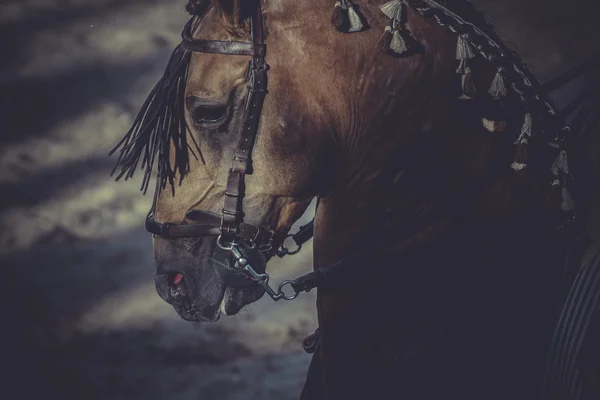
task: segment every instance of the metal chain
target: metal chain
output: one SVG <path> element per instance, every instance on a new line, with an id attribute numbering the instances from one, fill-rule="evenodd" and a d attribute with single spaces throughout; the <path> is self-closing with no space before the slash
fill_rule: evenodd
<path id="1" fill-rule="evenodd" d="M 280 283 L 276 291 L 269 285 L 270 276 L 266 273 L 262 274 L 256 272 L 249 263 L 247 259 L 243 255 L 238 248 L 239 244 L 235 242 L 232 242 L 228 244 L 223 243 L 222 236 L 218 236 L 217 243 L 218 247 L 226 251 L 229 251 L 235 258 L 234 268 L 240 270 L 251 280 L 262 286 L 266 292 L 274 301 L 282 300 L 293 300 L 298 296 L 299 292 L 295 290 L 293 294 L 288 295 L 284 291 L 285 286 L 288 285 L 293 288 L 292 284 L 294 280 L 286 280 Z"/>

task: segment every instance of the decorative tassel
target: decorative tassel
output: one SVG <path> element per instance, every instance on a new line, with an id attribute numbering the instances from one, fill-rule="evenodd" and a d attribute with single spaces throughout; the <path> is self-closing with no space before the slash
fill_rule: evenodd
<path id="1" fill-rule="evenodd" d="M 556 176 L 558 176 L 562 173 L 567 174 L 569 173 L 569 168 L 567 154 L 564 150 L 561 150 L 555 159 L 551 168 L 552 173 Z"/>
<path id="2" fill-rule="evenodd" d="M 518 145 L 516 155 L 514 161 L 510 167 L 516 171 L 520 171 L 526 167 L 528 163 L 528 142 L 532 132 L 532 118 L 530 114 L 526 112 L 524 122 L 521 133 L 515 143 Z"/>
<path id="3" fill-rule="evenodd" d="M 381 52 L 386 53 L 390 50 L 390 46 L 392 41 L 393 36 L 392 31 L 392 27 L 388 25 L 389 26 L 386 26 L 385 30 L 378 43 L 377 49 Z"/>
<path id="4" fill-rule="evenodd" d="M 515 159 L 511 165 L 511 168 L 516 171 L 520 171 L 526 167 L 528 163 L 528 151 L 527 147 L 528 145 L 528 141 L 529 140 L 525 139 L 521 142 L 520 142 L 517 148 Z"/>
<path id="5" fill-rule="evenodd" d="M 361 18 L 353 6 L 352 2 L 349 0 L 344 0 L 346 3 L 349 21 L 349 27 L 348 32 L 358 32 L 362 30 L 364 26 L 362 22 Z"/>
<path id="6" fill-rule="evenodd" d="M 484 128 L 491 132 L 501 132 L 505 130 L 507 126 L 507 125 L 506 121 L 502 120 L 497 121 L 493 120 L 489 120 L 485 118 L 482 118 L 482 124 Z"/>
<path id="7" fill-rule="evenodd" d="M 491 84 L 490 88 L 488 92 L 493 98 L 497 100 L 507 95 L 507 90 L 505 82 L 500 70 L 499 70 L 496 75 Z"/>
<path id="8" fill-rule="evenodd" d="M 456 72 L 461 74 L 461 85 L 462 93 L 459 99 L 463 100 L 467 100 L 471 99 L 475 96 L 476 92 L 469 60 L 475 58 L 476 54 L 472 46 L 467 39 L 468 35 L 462 34 L 458 36 L 457 42 L 456 57 L 460 62 Z"/>
<path id="9" fill-rule="evenodd" d="M 331 21 L 332 25 L 337 29 L 335 30 L 341 31 L 343 24 L 344 26 L 345 18 L 345 11 L 344 9 L 341 1 L 337 1 L 335 4 L 333 13 L 331 17 Z"/>
<path id="10" fill-rule="evenodd" d="M 408 48 L 404 39 L 401 35 L 400 31 L 397 29 L 393 31 L 392 38 L 389 48 L 394 52 L 399 55 L 401 55 L 408 51 Z"/>
<path id="11" fill-rule="evenodd" d="M 379 7 L 381 11 L 392 21 L 386 28 L 378 44 L 380 51 L 386 52 L 390 51 L 398 55 L 402 55 L 411 50 L 409 43 L 410 43 L 405 36 L 408 32 L 403 28 L 404 20 L 403 20 L 406 4 L 401 0 L 392 0 Z"/>
<path id="12" fill-rule="evenodd" d="M 402 10 L 404 5 L 402 1 L 403 0 L 392 0 L 380 6 L 381 11 L 390 19 L 393 19 L 400 15 L 401 17 Z"/>
<path id="13" fill-rule="evenodd" d="M 475 58 L 476 54 L 471 44 L 467 39 L 469 35 L 463 34 L 458 35 L 457 46 L 456 56 L 457 60 L 467 60 Z"/>
<path id="14" fill-rule="evenodd" d="M 350 0 L 340 0 L 335 3 L 333 13 L 330 20 L 332 24 L 338 31 L 347 32 L 359 32 L 364 28 L 363 19 Z"/>
<path id="15" fill-rule="evenodd" d="M 501 131 L 505 129 L 508 123 L 501 117 L 505 114 L 502 110 L 502 105 L 498 100 L 507 95 L 507 88 L 502 74 L 503 70 L 499 68 L 489 88 L 488 93 L 497 101 L 492 101 L 484 100 L 484 104 L 485 104 L 489 113 L 494 116 L 492 120 L 484 120 L 484 127 L 492 132 L 497 131 Z"/>

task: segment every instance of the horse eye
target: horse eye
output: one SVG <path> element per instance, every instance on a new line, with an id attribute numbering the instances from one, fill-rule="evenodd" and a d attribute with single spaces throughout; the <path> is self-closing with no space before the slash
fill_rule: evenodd
<path id="1" fill-rule="evenodd" d="M 191 116 L 193 121 L 199 124 L 212 124 L 217 123 L 224 119 L 226 114 L 227 108 L 226 106 L 222 105 L 217 106 L 213 105 L 205 105 L 203 106 L 198 106 L 192 111 Z"/>
<path id="2" fill-rule="evenodd" d="M 225 121 L 228 113 L 228 105 L 223 103 L 217 103 L 196 97 L 197 96 L 189 96 L 186 100 L 188 112 L 189 111 L 191 120 L 196 124 L 210 128 L 214 128 Z"/>

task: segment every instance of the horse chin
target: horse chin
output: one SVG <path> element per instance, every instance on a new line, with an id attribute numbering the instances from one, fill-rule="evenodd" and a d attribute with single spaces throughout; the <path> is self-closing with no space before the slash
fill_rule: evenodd
<path id="1" fill-rule="evenodd" d="M 228 316 L 235 315 L 244 307 L 259 300 L 265 294 L 265 290 L 260 286 L 257 285 L 249 288 L 238 288 L 230 287 L 226 288 L 224 296 L 219 308 L 220 312 Z"/>
<path id="2" fill-rule="evenodd" d="M 186 321 L 193 322 L 215 322 L 219 320 L 221 313 L 219 307 L 211 307 L 195 308 L 194 305 L 189 307 L 173 305 L 173 307 L 179 316 Z"/>

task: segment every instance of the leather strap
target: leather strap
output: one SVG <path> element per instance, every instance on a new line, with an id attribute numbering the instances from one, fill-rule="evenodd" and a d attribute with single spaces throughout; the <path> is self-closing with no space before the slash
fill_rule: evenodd
<path id="1" fill-rule="evenodd" d="M 268 68 L 265 62 L 264 54 L 254 55 L 249 65 L 248 95 L 245 106 L 244 116 L 244 123 L 242 129 L 240 142 L 234 154 L 233 165 L 228 175 L 227 190 L 226 188 L 221 227 L 223 238 L 228 241 L 233 241 L 240 232 L 240 225 L 243 221 L 242 200 L 245 194 L 244 179 L 244 174 L 252 174 L 252 152 L 258 131 L 264 99 L 267 92 L 267 72 Z M 262 11 L 259 3 L 251 22 L 252 43 L 256 46 L 264 46 Z"/>
<path id="2" fill-rule="evenodd" d="M 228 176 L 223 207 L 221 215 L 200 211 L 191 211 L 185 216 L 189 220 L 201 223 L 189 224 L 157 223 L 153 217 L 154 204 L 146 220 L 146 229 L 153 234 L 168 238 L 199 237 L 221 235 L 225 241 L 233 241 L 240 238 L 260 247 L 263 252 L 271 252 L 274 232 L 270 230 L 243 223 L 243 200 L 245 193 L 244 176 L 252 173 L 252 152 L 258 132 L 260 118 L 267 89 L 267 72 L 269 68 L 265 61 L 266 49 L 261 6 L 259 1 L 251 20 L 251 42 L 203 40 L 193 38 L 194 31 L 203 17 L 193 17 L 186 24 L 182 32 L 182 47 L 193 52 L 233 55 L 244 55 L 251 56 L 247 77 L 248 81 L 248 93 L 244 113 L 244 122 L 239 143 L 234 155 L 233 164 Z"/>
<path id="3" fill-rule="evenodd" d="M 300 227 L 297 233 L 295 233 L 292 237 L 297 246 L 301 246 L 313 237 L 314 231 L 314 218 L 308 223 Z"/>
<path id="4" fill-rule="evenodd" d="M 145 223 L 146 230 L 152 234 L 171 239 L 176 238 L 195 237 L 218 236 L 222 234 L 220 223 L 222 218 L 219 215 L 202 211 L 188 212 L 188 219 L 193 220 L 203 213 L 201 224 L 188 224 L 160 223 L 155 221 L 152 212 L 147 217 Z M 240 223 L 238 236 L 242 239 L 255 244 L 266 250 L 272 243 L 275 233 L 262 227 L 256 227 L 250 224 Z"/>
<path id="5" fill-rule="evenodd" d="M 224 41 L 197 39 L 193 38 L 193 29 L 194 23 L 197 19 L 193 16 L 186 24 L 182 32 L 182 47 L 193 52 L 232 55 L 242 55 L 254 57 L 265 57 L 266 53 L 266 45 L 260 43 L 256 43 L 233 41 Z"/>

